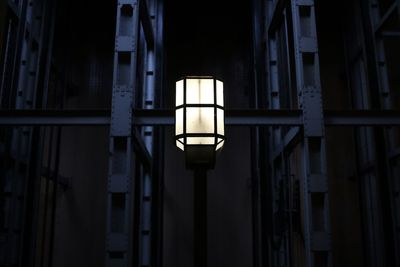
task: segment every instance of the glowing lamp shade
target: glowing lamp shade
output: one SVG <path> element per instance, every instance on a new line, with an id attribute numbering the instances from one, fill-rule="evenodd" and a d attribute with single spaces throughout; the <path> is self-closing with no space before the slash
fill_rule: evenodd
<path id="1" fill-rule="evenodd" d="M 225 138 L 224 133 L 223 83 L 215 78 L 206 76 L 208 77 L 186 77 L 176 82 L 175 138 L 177 147 L 183 150 L 189 146 L 214 146 L 216 151 L 223 147 Z"/>

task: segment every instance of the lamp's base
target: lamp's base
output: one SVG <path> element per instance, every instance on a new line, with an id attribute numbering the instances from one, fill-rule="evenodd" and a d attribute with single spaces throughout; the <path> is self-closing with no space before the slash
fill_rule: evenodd
<path id="1" fill-rule="evenodd" d="M 215 165 L 215 156 L 216 152 L 215 149 L 215 145 L 186 145 L 185 148 L 186 164 L 186 168 L 189 169 L 213 169 Z"/>

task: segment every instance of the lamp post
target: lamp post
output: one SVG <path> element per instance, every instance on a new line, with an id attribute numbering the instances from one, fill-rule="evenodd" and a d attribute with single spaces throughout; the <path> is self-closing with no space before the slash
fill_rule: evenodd
<path id="1" fill-rule="evenodd" d="M 194 267 L 207 267 L 207 180 L 206 171 L 215 167 L 215 153 L 222 148 L 225 141 L 224 130 L 223 83 L 215 78 L 207 76 L 188 76 L 176 82 L 176 100 L 175 123 L 175 137 L 177 147 L 185 152 L 186 164 L 186 168 L 194 170 Z"/>

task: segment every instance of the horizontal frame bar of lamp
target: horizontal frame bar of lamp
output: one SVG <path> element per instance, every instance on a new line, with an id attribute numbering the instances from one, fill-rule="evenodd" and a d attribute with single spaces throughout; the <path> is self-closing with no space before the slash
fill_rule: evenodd
<path id="1" fill-rule="evenodd" d="M 109 110 L 0 110 L 0 125 L 17 126 L 80 126 L 108 126 L 111 122 Z M 302 110 L 225 110 L 225 126 L 303 126 Z M 384 110 L 380 111 L 366 110 L 346 110 L 338 111 L 326 110 L 324 113 L 325 126 L 382 126 L 386 127 L 395 126 L 400 126 L 400 110 Z M 175 110 L 143 110 L 134 110 L 133 124 L 137 126 L 174 126 L 174 115 Z"/>
<path id="2" fill-rule="evenodd" d="M 190 145 L 210 145 L 217 146 L 222 142 L 226 141 L 226 137 L 223 135 L 215 133 L 184 133 L 175 136 L 175 140 L 182 144 L 183 146 Z M 188 144 L 187 141 L 183 142 L 179 139 L 184 139 L 188 137 L 211 137 L 217 139 L 215 140 L 222 139 L 219 141 L 215 141 L 215 143 L 213 144 Z"/>

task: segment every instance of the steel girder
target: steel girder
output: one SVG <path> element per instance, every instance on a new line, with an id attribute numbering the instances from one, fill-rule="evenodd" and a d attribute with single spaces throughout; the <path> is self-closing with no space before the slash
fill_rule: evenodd
<path id="1" fill-rule="evenodd" d="M 111 121 L 110 110 L 0 110 L 0 125 L 5 126 L 109 126 Z M 324 110 L 325 126 L 372 127 L 379 126 L 383 127 L 400 126 L 400 111 L 392 110 L 383 110 L 379 111 L 367 110 Z M 303 116 L 301 110 L 226 110 L 226 117 L 225 122 L 227 126 L 303 126 Z M 174 110 L 139 109 L 133 111 L 134 116 L 131 119 L 132 126 L 174 126 Z"/>

